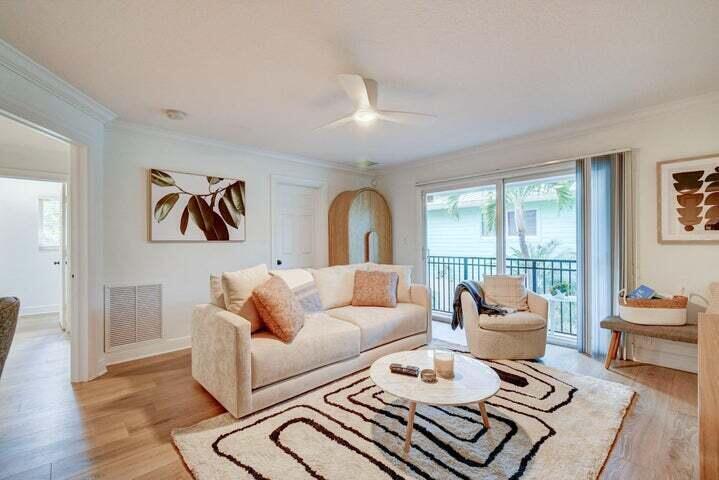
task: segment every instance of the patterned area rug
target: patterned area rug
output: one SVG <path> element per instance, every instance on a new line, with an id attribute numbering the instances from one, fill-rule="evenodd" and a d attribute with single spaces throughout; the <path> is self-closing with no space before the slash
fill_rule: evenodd
<path id="1" fill-rule="evenodd" d="M 371 381 L 366 370 L 342 379 L 287 402 L 239 420 L 224 414 L 189 428 L 173 431 L 173 438 L 187 465 L 197 479 L 247 478 L 252 479 L 403 479 L 407 478 L 428 479 L 549 479 L 591 479 L 598 475 L 612 446 L 634 393 L 626 386 L 590 377 L 573 375 L 530 362 L 503 361 L 487 363 L 501 376 L 501 390 L 486 402 L 492 428 L 484 429 L 477 406 L 441 407 L 418 405 L 411 450 L 406 456 L 402 450 L 408 410 L 406 403 L 386 394 Z"/>

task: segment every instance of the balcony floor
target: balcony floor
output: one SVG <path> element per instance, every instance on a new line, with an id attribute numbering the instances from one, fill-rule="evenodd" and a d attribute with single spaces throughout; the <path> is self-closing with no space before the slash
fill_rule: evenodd
<path id="1" fill-rule="evenodd" d="M 436 320 L 432 322 L 432 334 L 434 339 L 465 346 L 467 345 L 466 336 L 464 330 L 459 328 L 453 331 L 449 323 L 437 321 Z"/>

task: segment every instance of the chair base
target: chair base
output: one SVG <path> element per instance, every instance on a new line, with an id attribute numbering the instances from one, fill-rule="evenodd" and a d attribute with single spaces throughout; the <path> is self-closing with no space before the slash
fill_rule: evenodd
<path id="1" fill-rule="evenodd" d="M 539 358 L 545 355 L 546 347 L 546 328 L 532 331 L 494 331 L 478 328 L 474 329 L 470 328 L 466 330 L 468 346 L 471 354 L 477 358 L 493 360 L 507 359 L 516 360 L 526 360 Z"/>

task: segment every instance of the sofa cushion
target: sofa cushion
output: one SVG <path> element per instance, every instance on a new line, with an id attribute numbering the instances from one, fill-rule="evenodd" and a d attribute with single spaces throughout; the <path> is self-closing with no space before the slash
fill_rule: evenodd
<path id="1" fill-rule="evenodd" d="M 480 315 L 479 320 L 479 325 L 481 329 L 496 331 L 532 331 L 544 328 L 546 324 L 546 320 L 538 314 L 526 311 L 519 311 L 503 316 Z"/>
<path id="2" fill-rule="evenodd" d="M 305 316 L 305 324 L 291 344 L 284 343 L 269 331 L 256 332 L 251 338 L 251 368 L 253 389 L 268 385 L 329 364 L 357 356 L 360 351 L 360 329 L 351 323 L 340 320 L 321 312 Z"/>
<path id="3" fill-rule="evenodd" d="M 308 269 L 288 269 L 286 270 L 276 270 L 270 271 L 271 275 L 276 276 L 283 279 L 288 285 L 306 313 L 313 313 L 321 311 L 323 308 L 319 292 L 313 276 Z"/>
<path id="4" fill-rule="evenodd" d="M 354 281 L 354 288 L 352 302 L 353 306 L 395 307 L 397 303 L 397 293 L 398 275 L 396 272 L 364 271 L 359 270 L 355 272 Z"/>
<path id="5" fill-rule="evenodd" d="M 418 305 L 407 303 L 398 303 L 395 308 L 347 306 L 328 310 L 326 313 L 334 317 L 352 323 L 361 329 L 361 352 L 408 336 L 426 331 L 427 325 L 426 311 Z"/>
<path id="6" fill-rule="evenodd" d="M 222 286 L 226 305 L 226 309 L 250 321 L 252 332 L 259 330 L 263 325 L 252 298 L 252 291 L 270 278 L 266 265 L 260 264 L 261 265 L 234 272 L 226 272 L 222 274 Z"/>
<path id="7" fill-rule="evenodd" d="M 352 300 L 354 287 L 354 272 L 359 269 L 366 270 L 366 264 L 359 264 L 355 265 L 343 265 L 310 270 L 315 280 L 324 310 L 350 305 Z"/>
<path id="8" fill-rule="evenodd" d="M 292 342 L 303 326 L 305 313 L 303 308 L 287 284 L 280 277 L 272 276 L 269 280 L 254 289 L 252 296 L 259 314 L 263 322 L 274 335 L 285 342 Z"/>
<path id="9" fill-rule="evenodd" d="M 527 291 L 525 287 L 525 279 L 524 275 L 519 275 L 515 276 L 509 275 L 486 275 L 481 283 L 481 287 L 485 297 L 484 299 L 487 304 L 505 306 L 520 311 L 528 310 L 527 295 Z"/>
<path id="10" fill-rule="evenodd" d="M 367 263 L 367 270 L 371 271 L 396 272 L 399 277 L 397 288 L 397 298 L 398 302 L 407 303 L 411 302 L 410 288 L 412 281 L 412 273 L 413 267 L 410 265 L 401 265 L 385 264 Z"/>

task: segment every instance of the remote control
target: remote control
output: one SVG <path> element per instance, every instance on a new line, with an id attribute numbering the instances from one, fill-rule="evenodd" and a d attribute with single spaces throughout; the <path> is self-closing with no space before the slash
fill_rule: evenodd
<path id="1" fill-rule="evenodd" d="M 412 366 L 404 366 L 393 362 L 390 366 L 390 370 L 392 373 L 416 377 L 419 375 L 419 368 Z"/>

